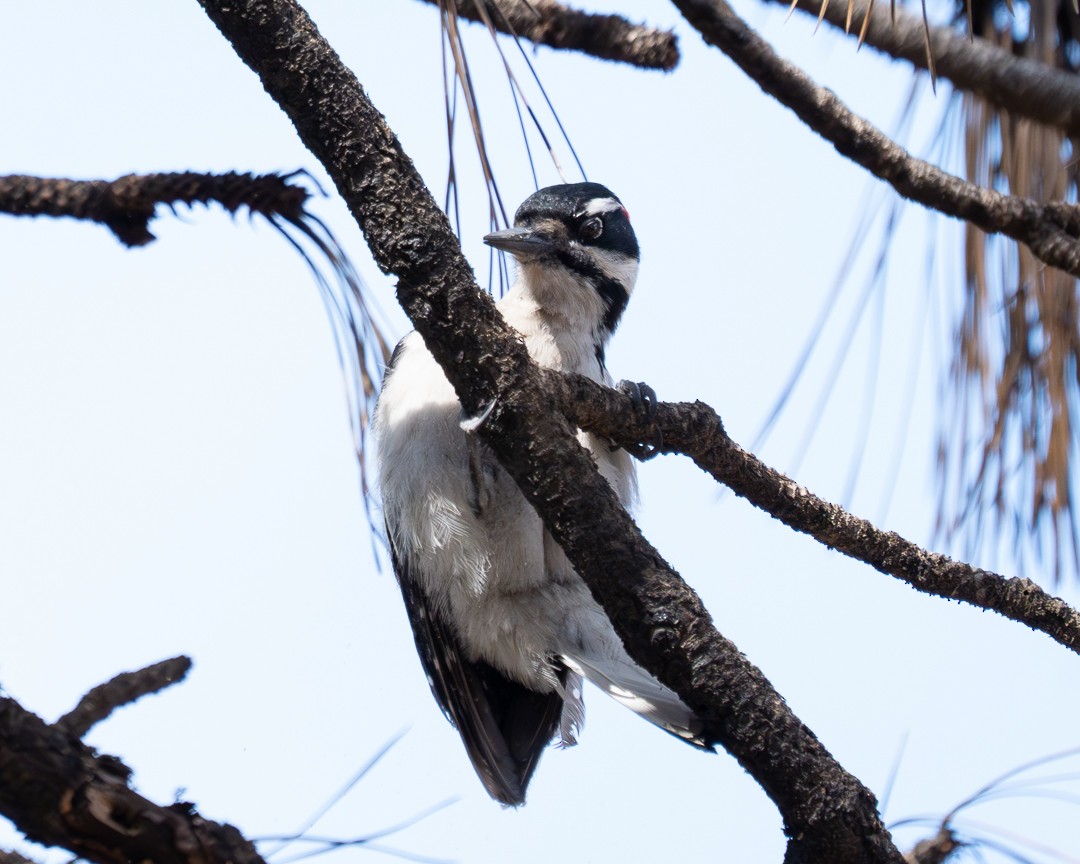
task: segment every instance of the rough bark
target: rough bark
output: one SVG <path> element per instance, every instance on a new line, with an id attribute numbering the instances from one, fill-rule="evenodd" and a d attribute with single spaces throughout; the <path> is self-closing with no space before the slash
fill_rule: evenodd
<path id="1" fill-rule="evenodd" d="M 679 52 L 675 33 L 632 23 L 621 16 L 588 13 L 551 0 L 487 0 L 483 3 L 472 0 L 424 0 L 430 4 L 453 9 L 460 18 L 491 25 L 500 32 L 516 36 L 549 48 L 576 51 L 601 59 L 621 62 L 647 69 L 672 70 L 679 62 Z"/>
<path id="2" fill-rule="evenodd" d="M 104 720 L 118 708 L 131 703 L 146 695 L 152 694 L 183 680 L 192 666 L 191 660 L 183 655 L 159 662 L 137 671 L 120 673 L 109 681 L 92 689 L 84 695 L 74 709 L 59 719 L 55 725 L 63 731 L 77 738 L 83 738 L 94 725 Z"/>
<path id="3" fill-rule="evenodd" d="M 95 221 L 108 227 L 122 243 L 130 247 L 145 245 L 155 240 L 149 228 L 158 204 L 172 205 L 217 202 L 233 213 L 244 206 L 252 212 L 272 217 L 276 215 L 298 224 L 304 216 L 304 204 L 311 195 L 304 187 L 288 183 L 292 176 L 226 173 L 218 175 L 184 172 L 146 175 L 126 175 L 115 180 L 78 180 L 12 175 L 0 177 L 0 212 L 23 216 L 68 217 Z"/>
<path id="4" fill-rule="evenodd" d="M 0 813 L 11 821 L 30 841 L 66 848 L 82 858 L 102 864 L 128 864 L 150 860 L 162 864 L 265 864 L 252 845 L 233 827 L 203 819 L 190 804 L 179 803 L 163 807 L 141 796 L 129 786 L 130 770 L 117 758 L 98 754 L 60 724 L 49 725 L 11 699 L 0 697 Z"/>

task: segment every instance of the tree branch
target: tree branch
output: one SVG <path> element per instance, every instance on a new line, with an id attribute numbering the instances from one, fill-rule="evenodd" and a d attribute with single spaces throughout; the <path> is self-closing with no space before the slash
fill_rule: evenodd
<path id="1" fill-rule="evenodd" d="M 709 43 L 723 51 L 767 93 L 789 108 L 815 132 L 833 144 L 837 151 L 892 185 L 899 194 L 925 206 L 970 223 L 988 233 L 1001 233 L 1023 243 L 1042 261 L 1080 278 L 1080 208 L 1062 202 L 1040 203 L 1016 196 L 1004 195 L 967 182 L 909 154 L 870 123 L 854 114 L 830 91 L 815 84 L 801 69 L 779 57 L 723 0 L 674 0 L 676 6 Z"/>
<path id="2" fill-rule="evenodd" d="M 549 0 L 456 0 L 456 14 L 461 18 L 486 24 L 489 19 L 498 31 L 523 38 L 536 44 L 558 49 L 578 51 L 602 59 L 627 63 L 638 67 L 671 71 L 680 60 L 675 33 L 632 23 L 622 16 L 589 13 Z M 442 6 L 447 0 L 424 0 L 432 5 Z M 482 1 L 486 7 L 483 11 L 479 8 Z"/>
<path id="3" fill-rule="evenodd" d="M 16 851 L 0 850 L 0 864 L 37 864 L 39 863 L 27 858 Z"/>
<path id="4" fill-rule="evenodd" d="M 64 216 L 98 222 L 108 227 L 121 242 L 130 247 L 146 245 L 155 239 L 148 227 L 158 204 L 170 205 L 217 202 L 234 214 L 241 206 L 267 217 L 279 215 L 296 225 L 304 216 L 304 204 L 311 195 L 305 188 L 287 182 L 296 175 L 208 174 L 183 172 L 142 175 L 126 175 L 113 181 L 60 179 L 13 175 L 0 177 L 0 213 L 24 216 Z"/>
<path id="5" fill-rule="evenodd" d="M 83 738 L 93 726 L 107 718 L 114 710 L 181 681 L 185 678 L 192 665 L 190 658 L 182 655 L 156 663 L 137 671 L 121 673 L 109 681 L 93 688 L 84 695 L 74 709 L 59 719 L 55 724 L 58 729 L 76 738 Z"/>
<path id="6" fill-rule="evenodd" d="M 0 697 L 0 810 L 30 841 L 66 848 L 82 858 L 102 864 L 129 864 L 149 860 L 162 864 L 266 864 L 253 847 L 234 827 L 203 819 L 189 804 L 179 803 L 163 808 L 138 794 L 129 786 L 130 770 L 115 757 L 99 755 L 61 727 L 49 725 L 11 699 Z"/>
<path id="7" fill-rule="evenodd" d="M 942 826 L 934 836 L 918 842 L 913 849 L 906 854 L 904 859 L 907 864 L 943 864 L 955 854 L 962 851 L 965 845 L 949 827 Z"/>
<path id="8" fill-rule="evenodd" d="M 398 276 L 398 298 L 457 391 L 465 411 L 472 417 L 491 409 L 479 432 L 529 500 L 613 621 L 631 656 L 679 694 L 703 718 L 706 733 L 729 750 L 766 790 L 781 812 L 789 839 L 787 862 L 901 862 L 900 856 L 880 821 L 872 794 L 841 768 L 754 666 L 717 632 L 699 599 L 644 539 L 561 415 L 551 411 L 523 344 L 502 319 L 490 298 L 479 290 L 448 223 L 385 122 L 359 84 L 293 0 L 199 0 L 203 8 L 294 123 L 301 138 L 325 166 L 362 229 L 379 267 Z"/>
<path id="9" fill-rule="evenodd" d="M 927 69 L 926 45 L 928 32 L 937 77 L 949 80 L 956 88 L 974 93 L 1001 109 L 1063 130 L 1073 137 L 1080 137 L 1080 76 L 1048 66 L 1036 60 L 1018 56 L 979 37 L 971 38 L 946 27 L 926 27 L 921 17 L 895 5 L 895 24 L 890 9 L 881 3 L 872 5 L 865 0 L 853 0 L 852 30 L 858 33 L 869 8 L 869 20 L 864 37 L 865 44 L 893 58 L 905 60 L 920 69 Z M 824 18 L 835 27 L 846 30 L 848 3 L 826 4 Z M 824 0 L 799 0 L 798 9 L 817 18 L 821 12 Z M 789 0 L 771 0 L 787 8 Z"/>
<path id="10" fill-rule="evenodd" d="M 1080 653 L 1080 614 L 1061 599 L 1051 596 L 1029 579 L 1004 577 L 926 550 L 892 532 L 886 532 L 809 492 L 738 446 L 728 436 L 716 411 L 703 403 L 660 403 L 654 427 L 641 424 L 628 397 L 600 386 L 583 377 L 544 372 L 545 387 L 553 400 L 573 423 L 625 447 L 656 436 L 660 452 L 687 454 L 700 468 L 741 496 L 788 526 L 904 582 L 924 593 L 962 601 L 992 611 L 1042 632 L 1076 653 Z"/>

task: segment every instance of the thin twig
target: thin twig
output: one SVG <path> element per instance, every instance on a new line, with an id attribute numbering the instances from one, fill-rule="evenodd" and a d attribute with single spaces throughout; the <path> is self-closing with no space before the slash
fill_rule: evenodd
<path id="1" fill-rule="evenodd" d="M 280 853 L 291 844 L 297 841 L 318 842 L 309 837 L 307 833 L 315 825 L 359 783 L 404 736 L 407 730 L 403 729 L 394 735 L 375 752 L 360 769 L 356 771 L 346 784 L 339 789 L 307 818 L 299 829 L 290 835 L 278 837 L 258 838 L 258 842 L 273 841 L 279 844 L 272 849 L 263 851 L 264 856 L 268 858 Z"/>
<path id="2" fill-rule="evenodd" d="M 259 175 L 235 173 L 215 174 L 182 172 L 141 175 L 126 175 L 115 180 L 77 180 L 14 175 L 0 177 L 0 213 L 28 216 L 64 216 L 104 223 L 126 246 L 141 246 L 155 240 L 148 227 L 159 203 L 167 205 L 217 202 L 231 212 L 244 208 L 268 217 L 279 215 L 291 222 L 301 221 L 310 192 L 302 186 L 288 182 L 296 175 Z"/>
<path id="3" fill-rule="evenodd" d="M 870 123 L 850 111 L 834 93 L 815 84 L 801 69 L 779 57 L 768 44 L 739 17 L 724 0 L 673 0 L 704 38 L 734 60 L 760 87 L 798 115 L 815 132 L 833 144 L 837 151 L 887 182 L 902 196 L 942 213 L 966 221 L 987 232 L 1003 234 L 1026 245 L 1042 261 L 1080 278 L 1080 208 L 1060 202 L 1042 204 L 1028 199 L 1002 194 L 967 182 L 909 154 Z"/>
<path id="4" fill-rule="evenodd" d="M 485 2 L 497 12 L 493 17 L 498 31 L 508 34 L 515 34 L 536 44 L 558 49 L 578 51 L 602 59 L 621 62 L 647 69 L 672 70 L 680 60 L 677 39 L 673 32 L 631 23 L 622 16 L 588 13 L 551 0 L 457 0 L 457 13 L 459 17 L 476 22 L 484 22 L 486 11 L 480 8 Z M 439 0 L 425 0 L 430 4 L 439 6 Z"/>
<path id="5" fill-rule="evenodd" d="M 929 594 L 962 601 L 995 612 L 1044 633 L 1076 653 L 1080 653 L 1080 613 L 1027 578 L 1008 578 L 923 549 L 893 532 L 886 532 L 811 493 L 789 478 L 768 467 L 729 438 L 717 413 L 705 403 L 660 403 L 655 420 L 661 452 L 686 454 L 702 469 L 742 497 L 790 527 Z M 629 398 L 582 377 L 545 372 L 543 376 L 548 395 L 575 424 L 627 447 L 650 436 L 654 428 L 640 425 Z"/>
<path id="6" fill-rule="evenodd" d="M 155 693 L 183 680 L 192 666 L 191 658 L 181 655 L 151 665 L 136 671 L 120 673 L 106 683 L 94 687 L 82 697 L 76 707 L 59 719 L 55 725 L 60 729 L 78 738 L 84 737 L 94 725 L 104 720 L 115 710 L 136 701 L 144 696 Z"/>
<path id="7" fill-rule="evenodd" d="M 932 51 L 936 77 L 950 81 L 958 90 L 971 92 L 1015 116 L 1024 117 L 1062 129 L 1074 137 L 1080 137 L 1080 75 L 1051 67 L 1032 58 L 1018 56 L 980 37 L 961 34 L 947 27 L 925 26 L 920 17 L 900 8 L 895 9 L 895 22 L 887 8 L 874 6 L 872 0 L 852 0 L 856 17 L 866 21 L 863 39 L 867 45 L 895 59 L 905 60 L 920 69 L 927 69 L 927 40 Z M 817 17 L 825 0 L 799 0 L 798 7 L 803 13 Z M 825 11 L 825 20 L 835 27 L 844 28 L 846 18 L 838 7 Z M 787 8 L 789 0 L 770 0 Z"/>
<path id="8" fill-rule="evenodd" d="M 303 259 L 315 280 L 328 315 L 344 383 L 350 425 L 360 468 L 360 480 L 367 515 L 374 531 L 374 519 L 367 472 L 366 435 L 383 371 L 390 357 L 390 346 L 358 273 L 326 224 L 304 207 L 313 193 L 293 180 L 304 175 L 318 188 L 307 172 L 299 171 L 284 175 L 240 173 L 210 174 L 183 172 L 124 176 L 114 180 L 76 180 L 15 175 L 0 178 L 0 213 L 24 216 L 64 216 L 104 223 L 128 247 L 145 245 L 155 239 L 148 227 L 160 203 L 175 211 L 175 205 L 216 202 L 233 214 L 243 208 L 266 219 Z M 319 254 L 310 255 L 310 246 Z"/>
<path id="9" fill-rule="evenodd" d="M 951 828 L 942 825 L 934 836 L 920 841 L 904 856 L 906 864 L 943 864 L 954 854 L 962 850 L 965 844 L 958 840 Z"/>

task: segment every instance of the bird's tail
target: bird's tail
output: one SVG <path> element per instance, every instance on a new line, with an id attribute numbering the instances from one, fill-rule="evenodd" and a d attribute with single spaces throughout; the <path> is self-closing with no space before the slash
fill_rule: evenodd
<path id="1" fill-rule="evenodd" d="M 712 746 L 702 735 L 703 724 L 696 714 L 684 704 L 674 692 L 664 686 L 651 675 L 632 661 L 622 650 L 620 645 L 616 652 L 609 650 L 598 652 L 577 649 L 573 654 L 563 653 L 562 660 L 570 670 L 582 676 L 616 700 L 645 719 L 684 741 L 700 748 L 712 750 Z"/>

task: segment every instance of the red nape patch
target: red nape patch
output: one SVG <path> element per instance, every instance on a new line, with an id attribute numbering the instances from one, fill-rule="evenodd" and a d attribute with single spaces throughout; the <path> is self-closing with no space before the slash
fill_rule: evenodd
<path id="1" fill-rule="evenodd" d="M 626 208 L 624 207 L 620 207 L 621 211 L 628 222 L 630 221 L 630 217 L 628 212 Z"/>

